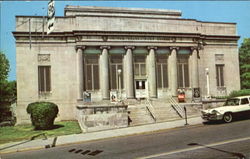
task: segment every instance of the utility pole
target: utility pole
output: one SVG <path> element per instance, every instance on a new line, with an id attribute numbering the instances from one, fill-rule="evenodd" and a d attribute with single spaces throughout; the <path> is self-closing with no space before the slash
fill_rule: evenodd
<path id="1" fill-rule="evenodd" d="M 43 17 L 42 28 L 42 40 L 44 37 L 44 29 L 45 17 L 43 13 Z M 42 9 L 44 10 L 46 8 L 43 7 Z"/>

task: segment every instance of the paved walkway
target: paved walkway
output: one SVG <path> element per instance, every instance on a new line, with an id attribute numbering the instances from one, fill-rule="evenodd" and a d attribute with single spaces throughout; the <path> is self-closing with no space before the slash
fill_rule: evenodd
<path id="1" fill-rule="evenodd" d="M 83 142 L 97 140 L 108 138 L 123 136 L 137 134 L 156 131 L 173 128 L 185 126 L 185 120 L 181 119 L 181 120 L 170 121 L 166 122 L 150 124 L 146 125 L 138 126 L 108 130 L 95 132 L 78 134 L 67 135 L 63 136 L 59 136 L 55 138 L 41 139 L 33 140 L 29 140 L 18 142 L 14 142 L 1 145 L 0 146 L 0 154 L 7 153 L 15 152 L 24 151 L 47 148 L 55 146 L 64 145 Z M 191 125 L 201 124 L 203 120 L 199 117 L 194 117 L 189 119 L 188 120 L 188 124 Z"/>

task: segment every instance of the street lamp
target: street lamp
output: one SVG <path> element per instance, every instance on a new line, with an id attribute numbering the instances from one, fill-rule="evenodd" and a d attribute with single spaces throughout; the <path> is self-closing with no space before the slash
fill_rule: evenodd
<path id="1" fill-rule="evenodd" d="M 118 74 L 118 80 L 119 94 L 119 100 L 120 102 L 122 98 L 121 85 L 121 74 L 122 70 L 120 69 L 117 70 Z"/>
<path id="2" fill-rule="evenodd" d="M 207 87 L 207 99 L 210 99 L 210 90 L 209 77 L 209 68 L 207 68 L 205 69 L 206 73 Z"/>

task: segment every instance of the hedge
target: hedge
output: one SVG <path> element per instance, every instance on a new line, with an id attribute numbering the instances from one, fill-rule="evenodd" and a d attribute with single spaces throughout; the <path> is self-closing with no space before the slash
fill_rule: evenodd
<path id="1" fill-rule="evenodd" d="M 229 94 L 229 98 L 231 98 L 241 96 L 250 95 L 250 89 L 244 89 L 242 90 L 237 91 L 233 91 Z"/>
<path id="2" fill-rule="evenodd" d="M 31 118 L 32 124 L 35 128 L 37 130 L 45 130 L 52 129 L 54 124 L 54 120 L 56 117 L 58 113 L 58 107 L 56 104 L 49 102 L 33 102 L 35 103 L 30 103 L 27 108 L 27 113 L 29 113 Z"/>

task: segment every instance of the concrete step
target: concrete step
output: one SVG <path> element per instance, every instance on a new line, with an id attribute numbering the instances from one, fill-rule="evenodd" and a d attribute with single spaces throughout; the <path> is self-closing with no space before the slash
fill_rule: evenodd
<path id="1" fill-rule="evenodd" d="M 142 125 L 145 124 L 154 123 L 154 121 L 151 116 L 146 107 L 146 105 L 135 105 L 133 106 L 129 106 L 128 109 L 129 113 L 130 111 L 129 115 L 130 121 L 131 119 L 130 126 Z"/>
<path id="2" fill-rule="evenodd" d="M 156 100 L 152 101 L 152 104 L 154 108 L 157 121 L 157 122 L 168 121 L 166 120 L 180 119 L 179 115 L 176 112 L 172 107 L 170 103 L 169 104 L 167 100 Z"/>

